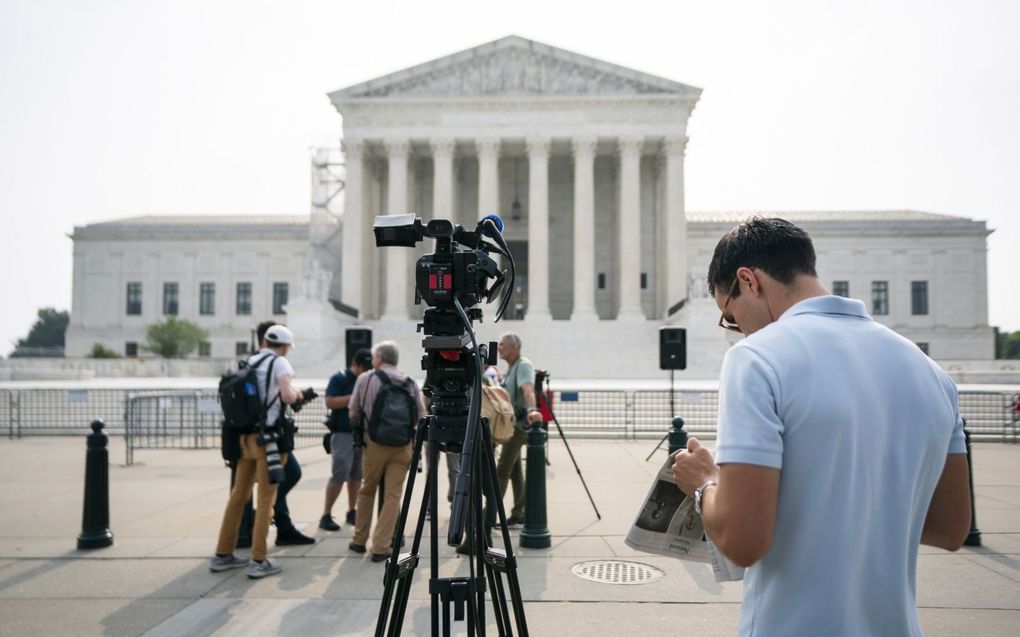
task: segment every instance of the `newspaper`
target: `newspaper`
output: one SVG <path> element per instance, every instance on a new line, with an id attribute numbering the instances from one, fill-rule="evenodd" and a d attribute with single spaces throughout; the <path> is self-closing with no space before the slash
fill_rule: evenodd
<path id="1" fill-rule="evenodd" d="M 742 579 L 744 569 L 736 565 L 716 550 L 704 530 L 701 517 L 695 512 L 693 498 L 685 495 L 675 484 L 672 470 L 673 460 L 671 455 L 658 472 L 648 493 L 625 539 L 625 543 L 635 550 L 685 560 L 711 564 L 717 581 L 734 581 Z"/>

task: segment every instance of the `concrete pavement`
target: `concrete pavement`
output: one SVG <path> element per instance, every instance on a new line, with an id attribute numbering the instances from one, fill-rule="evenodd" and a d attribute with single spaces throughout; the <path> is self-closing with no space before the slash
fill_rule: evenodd
<path id="1" fill-rule="evenodd" d="M 284 566 L 282 574 L 255 582 L 240 570 L 212 574 L 207 567 L 226 497 L 229 475 L 215 450 L 139 450 L 135 466 L 124 468 L 122 440 L 111 439 L 110 494 L 113 547 L 81 552 L 74 547 L 81 525 L 85 438 L 32 438 L 0 441 L 0 511 L 0 634 L 23 637 L 59 635 L 148 637 L 274 635 L 305 637 L 372 634 L 379 606 L 383 567 L 348 551 L 350 526 L 334 534 L 316 529 L 330 464 L 320 447 L 299 449 L 305 477 L 288 498 L 295 520 L 320 540 L 314 546 L 272 548 L 269 556 Z M 708 566 L 634 552 L 622 541 L 657 466 L 643 460 L 656 441 L 571 440 L 571 447 L 603 516 L 598 521 L 561 441 L 553 437 L 550 447 L 549 520 L 554 545 L 548 550 L 517 549 L 523 594 L 531 635 L 733 635 L 736 630 L 741 592 L 739 583 L 716 584 Z M 952 553 L 922 547 L 918 568 L 918 600 L 922 623 L 928 636 L 985 635 L 1014 637 L 1020 633 L 1020 446 L 983 442 L 974 446 L 978 518 L 985 546 Z M 588 560 L 627 560 L 659 568 L 665 576 L 647 585 L 615 585 L 587 581 L 572 574 L 571 567 Z M 427 545 L 415 579 L 403 635 L 429 634 Z M 440 568 L 443 574 L 467 574 L 467 563 L 449 547 L 440 546 Z M 439 518 L 444 527 L 449 511 L 442 504 Z M 334 511 L 343 514 L 346 491 Z M 440 470 L 440 487 L 445 490 L 445 470 Z M 462 623 L 453 634 L 466 634 Z"/>

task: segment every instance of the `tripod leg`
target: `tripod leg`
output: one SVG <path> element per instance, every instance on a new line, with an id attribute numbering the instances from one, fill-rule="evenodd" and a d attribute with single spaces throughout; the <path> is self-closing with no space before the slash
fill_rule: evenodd
<path id="1" fill-rule="evenodd" d="M 398 583 L 397 561 L 399 553 L 399 538 L 392 546 L 393 553 L 387 562 L 384 577 L 384 590 L 375 632 L 376 637 L 383 637 L 385 631 L 391 603 L 393 599 L 394 588 Z M 396 538 L 402 537 L 413 492 L 416 474 L 412 471 L 408 479 L 400 511 L 394 533 Z M 411 467 L 416 466 L 416 462 L 420 458 L 422 443 L 427 426 L 427 420 L 423 419 L 416 428 Z M 395 608 L 406 605 L 406 598 L 409 588 L 405 583 L 409 583 L 410 574 L 405 579 L 399 582 L 402 598 L 396 599 Z M 400 630 L 400 624 L 393 624 L 390 629 L 390 635 L 398 635 Z M 416 534 L 415 543 L 420 541 Z"/>
<path id="2" fill-rule="evenodd" d="M 572 452 L 558 420 L 554 417 L 553 419 L 561 439 L 564 443 L 574 467 L 582 483 L 582 485 L 592 505 L 598 519 L 601 520 L 601 516 L 594 501 Z"/>
<path id="3" fill-rule="evenodd" d="M 503 541 L 503 549 L 502 556 L 497 555 L 498 551 L 493 549 L 493 560 L 500 557 L 510 589 L 510 598 L 513 605 L 517 633 L 522 637 L 529 636 L 519 581 L 517 575 L 516 559 L 513 552 L 505 510 L 498 491 L 496 465 L 490 431 L 483 426 L 483 444 L 487 451 L 484 455 L 488 470 L 482 474 L 486 482 L 484 486 L 490 498 L 490 503 L 494 504 Z M 503 616 L 506 626 L 506 634 L 512 634 L 509 629 L 509 611 L 506 606 L 506 598 L 502 588 L 502 578 L 498 580 L 499 592 L 493 590 L 493 596 L 502 600 L 502 604 L 497 614 Z M 496 569 L 496 564 L 487 562 L 487 568 Z"/>
<path id="4" fill-rule="evenodd" d="M 659 442 L 649 455 L 645 459 L 646 462 L 651 459 L 651 458 L 661 447 L 663 443 L 668 439 L 669 433 L 667 433 Z"/>
<path id="5" fill-rule="evenodd" d="M 430 503 L 429 494 L 437 490 L 437 472 L 431 465 L 426 475 L 426 495 L 422 499 L 421 504 L 410 551 L 412 556 L 419 556 L 420 547 L 427 511 Z M 403 625 L 412 582 L 412 576 L 408 575 L 400 578 L 397 590 L 396 601 L 393 608 L 391 620 L 391 633 L 396 628 L 397 632 L 392 634 L 399 634 L 399 627 Z M 428 443 L 431 462 L 431 453 L 432 443 Z"/>

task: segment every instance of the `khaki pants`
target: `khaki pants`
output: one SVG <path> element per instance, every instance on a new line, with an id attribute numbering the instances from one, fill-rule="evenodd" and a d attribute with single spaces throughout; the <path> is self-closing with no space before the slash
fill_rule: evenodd
<path id="1" fill-rule="evenodd" d="M 241 457 L 238 461 L 234 485 L 225 509 L 216 550 L 217 554 L 225 555 L 232 554 L 236 546 L 240 520 L 246 503 L 251 496 L 254 484 L 258 484 L 255 518 L 253 527 L 251 557 L 255 560 L 264 560 L 267 552 L 267 537 L 278 485 L 269 483 L 268 467 L 265 448 L 257 444 L 258 433 L 240 435 Z M 281 453 L 281 463 L 286 464 L 287 453 Z"/>
<path id="2" fill-rule="evenodd" d="M 352 540 L 356 544 L 366 545 L 372 522 L 375 497 L 380 479 L 385 479 L 385 489 L 382 509 L 372 537 L 372 552 L 376 554 L 388 553 L 391 548 L 392 538 L 397 518 L 405 480 L 412 457 L 412 445 L 393 447 L 376 444 L 366 437 L 363 458 L 363 480 L 361 489 L 358 495 L 355 531 Z"/>
<path id="3" fill-rule="evenodd" d="M 527 440 L 527 431 L 515 426 L 513 434 L 509 440 L 501 444 L 501 449 L 497 464 L 497 474 L 499 485 L 499 495 L 501 499 L 505 494 L 508 482 L 513 484 L 513 506 L 508 518 L 525 518 L 525 484 L 522 467 L 521 450 Z"/>

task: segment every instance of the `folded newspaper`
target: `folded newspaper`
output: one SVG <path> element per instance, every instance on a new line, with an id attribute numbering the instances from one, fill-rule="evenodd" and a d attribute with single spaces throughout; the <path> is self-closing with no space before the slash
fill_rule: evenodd
<path id="1" fill-rule="evenodd" d="M 672 470 L 673 460 L 671 455 L 658 473 L 625 539 L 625 543 L 632 548 L 644 552 L 691 561 L 711 563 L 716 581 L 733 581 L 742 579 L 744 570 L 717 551 L 705 533 L 701 517 L 695 512 L 693 498 L 687 497 L 675 484 Z"/>

